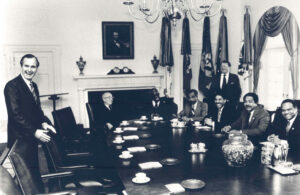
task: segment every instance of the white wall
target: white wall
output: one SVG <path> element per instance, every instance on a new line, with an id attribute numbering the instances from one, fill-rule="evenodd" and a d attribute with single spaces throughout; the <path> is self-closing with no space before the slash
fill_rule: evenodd
<path id="1" fill-rule="evenodd" d="M 0 48 L 2 52 L 5 44 L 16 44 L 18 45 L 27 44 L 31 45 L 48 44 L 60 45 L 61 49 L 60 63 L 62 78 L 61 86 L 62 92 L 69 92 L 69 95 L 63 97 L 63 106 L 71 106 L 77 118 L 79 106 L 77 100 L 78 96 L 76 86 L 72 76 L 79 73 L 76 63 L 80 55 L 88 62 L 84 71 L 86 75 L 91 74 L 106 74 L 112 67 L 117 66 L 121 67 L 127 66 L 137 73 L 151 73 L 153 69 L 150 60 L 154 54 L 159 55 L 159 50 L 161 19 L 156 23 L 151 25 L 131 18 L 121 0 L 21 0 L 1 0 L 0 9 L 1 15 Z M 135 59 L 131 60 L 102 60 L 102 40 L 101 21 L 134 21 L 134 29 Z M 229 58 L 232 63 L 232 72 L 237 72 L 238 59 L 240 47 L 244 8 L 243 7 L 247 2 L 243 0 L 224 0 L 223 7 L 227 9 L 226 15 L 228 20 L 229 52 Z M 298 0 L 263 0 L 248 0 L 248 3 L 251 7 L 251 12 L 252 32 L 254 31 L 256 23 L 263 12 L 274 5 L 284 5 L 293 12 L 300 22 L 300 13 L 296 13 L 299 6 Z M 191 36 L 192 44 L 196 46 L 201 46 L 203 21 L 195 23 L 191 19 Z M 218 32 L 219 20 L 219 16 L 216 16 L 211 19 L 211 34 L 212 44 L 216 45 Z M 0 58 L 1 75 L 0 86 L 2 92 L 4 85 L 10 77 L 5 67 L 3 55 Z M 181 22 L 179 22 L 176 28 L 173 32 L 173 43 L 180 46 L 181 38 Z M 198 78 L 199 64 L 193 64 L 193 78 L 192 86 L 196 87 Z M 0 110 L 4 110 L 5 105 L 3 95 L 0 95 Z M 175 58 L 179 61 L 175 61 L 175 66 L 182 66 L 182 58 Z M 0 116 L 0 120 L 5 120 L 7 117 L 4 111 Z M 180 55 L 179 49 L 174 51 L 174 55 Z M 215 48 L 213 54 L 215 58 Z"/>

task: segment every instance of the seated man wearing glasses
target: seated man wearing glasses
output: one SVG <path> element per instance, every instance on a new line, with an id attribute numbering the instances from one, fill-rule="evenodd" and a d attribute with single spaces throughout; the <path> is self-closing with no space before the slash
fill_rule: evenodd
<path id="1" fill-rule="evenodd" d="M 120 122 L 120 116 L 113 104 L 113 97 L 111 93 L 110 92 L 106 92 L 102 94 L 103 105 L 100 106 L 99 110 L 98 117 L 96 120 L 98 124 L 96 126 L 103 127 L 106 129 L 110 130 L 117 126 Z"/>
<path id="2" fill-rule="evenodd" d="M 275 117 L 271 130 L 271 134 L 273 134 L 278 135 L 280 139 L 288 140 L 289 146 L 292 152 L 299 152 L 300 150 L 300 114 L 299 116 L 297 105 L 295 101 L 290 99 L 287 99 L 282 101 L 280 109 L 281 111 L 278 116 Z"/>
<path id="3" fill-rule="evenodd" d="M 188 103 L 186 103 L 183 110 L 179 113 L 179 117 L 180 117 L 185 121 L 202 121 L 207 114 L 208 110 L 208 105 L 205 103 L 201 102 L 198 98 L 198 92 L 194 89 L 193 89 L 188 92 Z"/>

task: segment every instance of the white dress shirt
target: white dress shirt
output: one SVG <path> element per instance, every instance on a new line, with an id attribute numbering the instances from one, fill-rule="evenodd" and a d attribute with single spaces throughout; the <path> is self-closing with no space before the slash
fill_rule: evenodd
<path id="1" fill-rule="evenodd" d="M 220 88 L 221 90 L 223 85 L 223 81 L 224 75 L 226 80 L 226 85 L 228 83 L 229 75 L 229 73 L 224 74 L 224 73 L 221 74 L 220 83 Z"/>

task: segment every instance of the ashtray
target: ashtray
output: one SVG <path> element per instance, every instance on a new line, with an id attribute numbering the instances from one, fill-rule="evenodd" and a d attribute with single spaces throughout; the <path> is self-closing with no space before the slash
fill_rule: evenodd
<path id="1" fill-rule="evenodd" d="M 204 187 L 206 185 L 205 182 L 201 181 L 203 180 L 195 179 L 189 179 L 182 181 L 181 184 L 184 188 L 192 190 L 200 189 Z"/>
<path id="2" fill-rule="evenodd" d="M 144 146 L 146 147 L 146 148 L 150 150 L 153 150 L 161 148 L 161 146 L 157 144 L 149 144 Z"/>
<path id="3" fill-rule="evenodd" d="M 217 133 L 212 135 L 217 138 L 221 138 L 225 136 L 225 135 L 221 133 Z"/>
<path id="4" fill-rule="evenodd" d="M 148 138 L 152 137 L 152 135 L 147 133 L 143 133 L 145 134 L 140 134 L 139 137 L 142 138 Z"/>
<path id="5" fill-rule="evenodd" d="M 175 165 L 179 163 L 180 161 L 178 159 L 174 158 L 166 158 L 162 160 L 161 159 L 161 163 L 164 165 Z"/>

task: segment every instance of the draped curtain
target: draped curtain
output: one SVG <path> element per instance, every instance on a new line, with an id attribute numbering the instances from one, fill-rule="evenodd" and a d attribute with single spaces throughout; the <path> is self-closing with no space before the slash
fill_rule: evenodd
<path id="1" fill-rule="evenodd" d="M 256 92 L 259 80 L 260 60 L 265 44 L 266 36 L 272 37 L 276 36 L 280 33 L 282 33 L 283 39 L 286 47 L 291 58 L 290 64 L 289 64 L 292 76 L 292 80 L 294 96 L 296 96 L 298 87 L 298 60 L 299 30 L 294 18 L 290 12 L 286 8 L 279 6 L 270 9 L 262 16 L 256 28 L 253 42 L 254 54 L 254 92 Z"/>

